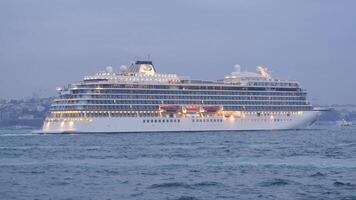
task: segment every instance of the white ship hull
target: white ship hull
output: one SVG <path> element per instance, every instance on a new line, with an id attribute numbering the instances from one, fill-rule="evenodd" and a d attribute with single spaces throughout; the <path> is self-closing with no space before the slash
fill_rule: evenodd
<path id="1" fill-rule="evenodd" d="M 302 111 L 292 115 L 278 114 L 271 116 L 266 116 L 246 115 L 242 117 L 207 117 L 203 118 L 183 117 L 179 118 L 159 117 L 104 117 L 92 118 L 70 119 L 62 119 L 51 122 L 44 122 L 42 132 L 45 133 L 119 133 L 142 132 L 182 132 L 205 131 L 234 131 L 257 130 L 278 130 L 301 129 L 305 128 L 315 122 L 319 113 L 318 111 Z"/>

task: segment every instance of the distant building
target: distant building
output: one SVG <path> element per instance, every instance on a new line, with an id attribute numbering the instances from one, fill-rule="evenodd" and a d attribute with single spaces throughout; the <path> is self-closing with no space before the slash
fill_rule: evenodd
<path id="1" fill-rule="evenodd" d="M 34 119 L 34 116 L 30 114 L 26 114 L 19 116 L 18 119 L 23 120 L 30 120 Z"/>
<path id="2" fill-rule="evenodd" d="M 41 105 L 37 105 L 37 107 L 36 111 L 41 112 L 42 112 L 47 109 L 45 107 Z"/>
<path id="3" fill-rule="evenodd" d="M 10 120 L 14 117 L 14 113 L 6 111 L 2 111 L 4 112 L 0 112 L 0 120 Z"/>

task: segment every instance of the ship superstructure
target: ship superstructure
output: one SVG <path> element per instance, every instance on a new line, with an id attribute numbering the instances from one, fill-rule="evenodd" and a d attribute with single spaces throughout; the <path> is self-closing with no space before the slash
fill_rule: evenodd
<path id="1" fill-rule="evenodd" d="M 110 66 L 104 71 L 91 76 L 87 76 L 80 82 L 57 88 L 59 94 L 57 99 L 55 99 L 45 120 L 42 131 L 46 133 L 67 133 L 128 132 L 213 131 L 240 130 L 265 130 L 298 129 L 306 127 L 314 122 L 318 114 L 307 100 L 307 91 L 301 88 L 298 82 L 273 78 L 265 67 L 257 66 L 258 73 L 244 72 L 237 65 L 234 72 L 228 75 L 223 79 L 216 81 L 194 80 L 181 77 L 175 74 L 161 74 L 157 72 L 155 67 L 151 61 L 136 61 L 127 69 L 121 69 L 120 72 L 114 72 Z"/>

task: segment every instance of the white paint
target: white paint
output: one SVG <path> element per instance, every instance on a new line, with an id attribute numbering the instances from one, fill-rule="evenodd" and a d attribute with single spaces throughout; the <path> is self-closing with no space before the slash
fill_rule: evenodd
<path id="1" fill-rule="evenodd" d="M 284 114 L 282 115 L 267 116 L 246 115 L 243 117 L 212 117 L 198 118 L 188 117 L 180 118 L 158 117 L 106 117 L 90 118 L 93 120 L 79 120 L 68 126 L 64 118 L 54 122 L 48 123 L 45 122 L 42 131 L 44 133 L 110 133 L 133 132 L 178 132 L 201 131 L 231 131 L 254 130 L 277 130 L 300 129 L 304 128 L 312 124 L 316 120 L 319 113 L 318 111 L 304 111 L 303 113 L 288 116 Z M 181 122 L 161 122 L 164 120 L 176 120 Z M 147 123 L 147 120 L 157 120 L 157 123 Z M 213 120 L 222 120 L 222 122 L 214 122 Z M 206 122 L 196 122 L 196 120 L 201 120 Z"/>

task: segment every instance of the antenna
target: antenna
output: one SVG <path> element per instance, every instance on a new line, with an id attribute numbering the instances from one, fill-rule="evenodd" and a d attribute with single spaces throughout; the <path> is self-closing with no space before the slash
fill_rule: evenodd
<path id="1" fill-rule="evenodd" d="M 148 61 L 150 61 L 150 54 L 148 54 L 147 57 Z"/>

